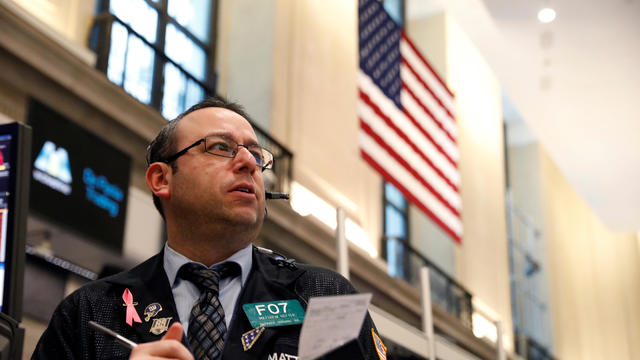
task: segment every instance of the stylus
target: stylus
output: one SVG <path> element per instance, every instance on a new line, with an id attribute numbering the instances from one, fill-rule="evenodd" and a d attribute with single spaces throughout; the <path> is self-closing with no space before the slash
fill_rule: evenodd
<path id="1" fill-rule="evenodd" d="M 102 332 L 103 333 L 112 337 L 119 343 L 128 348 L 131 349 L 135 348 L 138 344 L 111 330 L 93 321 L 89 321 L 89 325 L 93 328 Z"/>

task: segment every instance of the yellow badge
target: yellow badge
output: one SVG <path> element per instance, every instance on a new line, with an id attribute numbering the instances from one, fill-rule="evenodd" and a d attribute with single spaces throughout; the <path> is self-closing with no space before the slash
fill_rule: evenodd
<path id="1" fill-rule="evenodd" d="M 372 327 L 371 331 L 375 347 L 378 354 L 380 360 L 386 360 L 386 353 L 387 349 L 383 343 L 382 342 L 380 338 L 376 333 Z"/>
<path id="2" fill-rule="evenodd" d="M 159 335 L 167 331 L 170 324 L 172 317 L 168 317 L 164 318 L 154 318 L 151 327 L 149 331 L 153 334 L 155 335 Z"/>

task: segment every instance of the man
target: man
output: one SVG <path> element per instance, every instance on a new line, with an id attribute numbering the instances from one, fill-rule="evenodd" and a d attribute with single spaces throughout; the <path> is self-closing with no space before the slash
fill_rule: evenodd
<path id="1" fill-rule="evenodd" d="M 294 324 L 264 327 L 257 323 L 256 314 L 242 305 L 262 303 L 274 311 L 290 311 L 299 306 L 305 310 L 311 297 L 355 293 L 354 288 L 346 279 L 328 269 L 296 264 L 289 260 L 272 257 L 269 252 L 251 245 L 260 231 L 266 212 L 262 171 L 272 165 L 273 155 L 258 145 L 257 138 L 242 108 L 219 98 L 204 100 L 167 124 L 149 146 L 146 179 L 156 206 L 165 220 L 168 239 L 162 252 L 131 270 L 87 285 L 66 298 L 56 310 L 33 355 L 35 359 L 63 358 L 68 359 L 130 359 L 157 358 L 190 359 L 192 351 L 198 359 L 296 359 L 301 324 L 293 314 Z M 384 348 L 377 338 L 374 324 L 367 314 L 359 339 L 367 358 L 372 359 Z M 139 344 L 132 351 L 88 326 L 90 319 Z"/>

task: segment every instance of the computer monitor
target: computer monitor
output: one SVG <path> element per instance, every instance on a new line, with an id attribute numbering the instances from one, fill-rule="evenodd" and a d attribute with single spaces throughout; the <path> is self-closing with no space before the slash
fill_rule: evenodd
<path id="1" fill-rule="evenodd" d="M 0 124 L 0 311 L 20 322 L 22 315 L 22 305 L 25 253 L 26 220 L 28 209 L 30 157 L 31 147 L 31 130 L 28 126 L 18 123 Z"/>

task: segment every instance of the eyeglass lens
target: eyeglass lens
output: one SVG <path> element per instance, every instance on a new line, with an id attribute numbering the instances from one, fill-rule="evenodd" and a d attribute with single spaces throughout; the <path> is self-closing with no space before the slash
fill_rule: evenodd
<path id="1" fill-rule="evenodd" d="M 248 145 L 238 144 L 234 141 L 224 137 L 216 136 L 213 136 L 205 138 L 205 151 L 212 154 L 227 157 L 235 157 L 239 150 L 239 146 L 245 147 L 252 155 L 255 159 L 258 166 L 265 166 L 271 159 L 271 154 L 267 151 L 258 145 Z"/>

